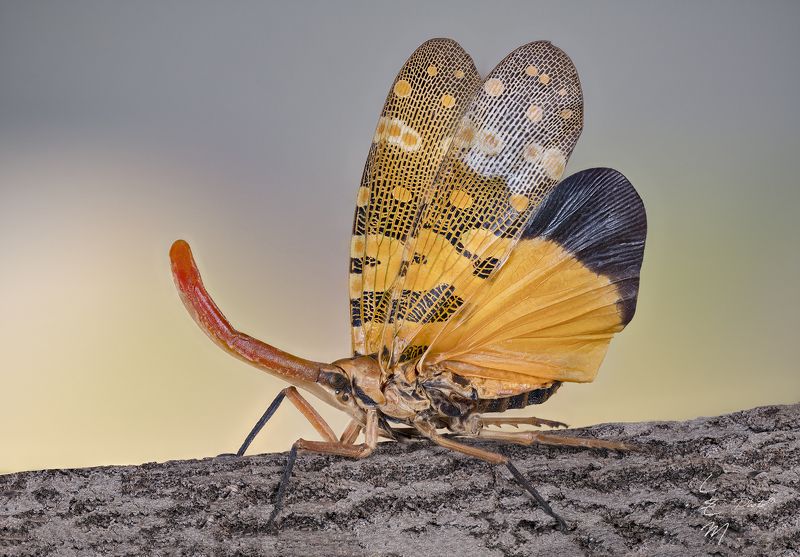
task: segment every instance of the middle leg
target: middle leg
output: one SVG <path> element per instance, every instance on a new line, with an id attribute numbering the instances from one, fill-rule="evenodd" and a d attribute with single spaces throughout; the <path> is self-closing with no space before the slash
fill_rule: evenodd
<path id="1" fill-rule="evenodd" d="M 277 410 L 286 397 L 298 409 L 324 439 L 335 443 L 338 439 L 332 429 L 312 406 L 302 396 L 293 385 L 284 389 L 279 393 L 247 436 L 241 447 L 237 452 L 237 456 L 243 456 L 249 446 L 257 435 Z"/>
<path id="2" fill-rule="evenodd" d="M 426 426 L 422 424 L 414 424 L 419 431 L 438 445 L 453 450 L 475 457 L 495 465 L 504 464 L 509 470 L 516 481 L 535 499 L 542 510 L 557 522 L 559 529 L 563 532 L 567 530 L 567 526 L 564 520 L 551 508 L 549 504 L 507 457 L 501 454 L 469 446 L 438 434 L 433 427 Z"/>

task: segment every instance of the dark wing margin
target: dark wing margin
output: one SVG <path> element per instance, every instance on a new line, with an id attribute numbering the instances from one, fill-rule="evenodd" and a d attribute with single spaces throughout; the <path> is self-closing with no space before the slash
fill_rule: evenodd
<path id="1" fill-rule="evenodd" d="M 422 363 L 423 369 L 446 370 L 470 379 L 482 398 L 498 398 L 504 391 L 523 392 L 550 386 L 554 381 L 585 382 L 593 380 L 604 358 L 611 338 L 628 324 L 635 313 L 647 226 L 644 205 L 630 182 L 619 172 L 605 167 L 581 171 L 559 183 L 537 208 L 506 263 L 477 299 L 471 301 L 461 320 L 451 321 L 432 344 Z"/>
<path id="2" fill-rule="evenodd" d="M 647 229 L 646 214 L 642 200 L 633 186 L 622 173 L 609 168 L 594 168 L 579 172 L 565 179 L 545 200 L 523 233 L 522 239 L 541 237 L 557 243 L 571 253 L 584 265 L 599 275 L 607 276 L 616 284 L 620 295 L 619 303 L 623 325 L 627 325 L 635 314 L 639 285 L 639 274 L 642 263 Z"/>

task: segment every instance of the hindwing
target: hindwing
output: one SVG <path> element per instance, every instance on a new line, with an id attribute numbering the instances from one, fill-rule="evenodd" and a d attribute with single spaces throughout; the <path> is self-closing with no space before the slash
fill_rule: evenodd
<path id="1" fill-rule="evenodd" d="M 646 233 L 646 214 L 641 200 L 630 182 L 616 170 L 600 168 L 579 172 L 560 183 L 537 210 L 503 268 L 459 321 L 451 321 L 430 348 L 422 365 L 447 370 L 470 379 L 484 399 L 502 395 L 500 391 L 525 392 L 558 381 L 586 382 L 594 379 L 613 334 L 622 330 L 635 312 Z"/>

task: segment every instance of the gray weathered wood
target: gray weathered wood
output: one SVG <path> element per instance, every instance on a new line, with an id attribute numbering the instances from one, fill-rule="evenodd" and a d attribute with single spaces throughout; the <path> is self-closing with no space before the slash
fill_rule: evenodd
<path id="1" fill-rule="evenodd" d="M 382 444 L 371 458 L 356 462 L 334 457 L 300 455 L 276 535 L 265 527 L 286 454 L 270 454 L 241 458 L 225 457 L 142 465 L 28 472 L 0 476 L 0 555 L 443 555 L 447 556 L 556 555 L 800 555 L 800 405 L 767 407 L 688 421 L 601 425 L 569 432 L 573 435 L 637 441 L 647 450 L 623 455 L 603 451 L 542 446 L 502 448 L 574 529 L 566 534 L 556 531 L 551 521 L 511 479 L 509 472 L 424 443 Z"/>

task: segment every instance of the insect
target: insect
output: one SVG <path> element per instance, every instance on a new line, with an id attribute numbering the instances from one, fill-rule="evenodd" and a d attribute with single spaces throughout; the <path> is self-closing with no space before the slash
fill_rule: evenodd
<path id="1" fill-rule="evenodd" d="M 491 415 L 544 402 L 565 382 L 593 381 L 612 337 L 627 325 L 635 311 L 646 232 L 645 207 L 630 182 L 616 170 L 594 167 L 561 180 L 565 165 L 583 128 L 583 97 L 577 71 L 567 55 L 547 41 L 531 42 L 513 51 L 482 80 L 468 54 L 452 39 L 431 39 L 419 47 L 404 64 L 391 87 L 373 137 L 357 197 L 350 252 L 349 289 L 353 356 L 327 364 L 296 357 L 233 329 L 205 290 L 187 242 L 178 239 L 170 250 L 173 275 L 184 304 L 206 334 L 229 353 L 290 383 L 275 399 L 238 450 L 240 456 L 285 398 L 292 402 L 324 440 L 298 440 L 291 449 L 269 524 L 278 516 L 298 450 L 362 459 L 372 453 L 379 438 L 419 437 L 493 464 L 503 464 L 563 530 L 566 524 L 503 454 L 462 443 L 461 437 L 527 445 L 539 443 L 625 450 L 625 443 L 491 428 L 504 425 L 567 426 L 534 417 L 499 417 Z M 339 437 L 297 390 L 303 389 L 353 418 Z"/>

